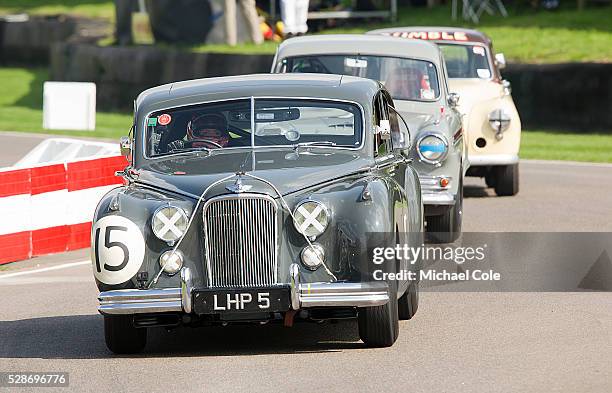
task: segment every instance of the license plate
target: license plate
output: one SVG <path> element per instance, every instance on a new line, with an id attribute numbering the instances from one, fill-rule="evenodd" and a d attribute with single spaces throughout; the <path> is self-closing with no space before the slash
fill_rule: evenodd
<path id="1" fill-rule="evenodd" d="M 258 312 L 276 312 L 289 310 L 290 306 L 290 292 L 289 287 L 277 287 L 279 288 L 235 289 L 209 289 L 195 290 L 193 296 L 193 301 L 194 311 L 198 314 L 219 314 L 223 313 Z"/>

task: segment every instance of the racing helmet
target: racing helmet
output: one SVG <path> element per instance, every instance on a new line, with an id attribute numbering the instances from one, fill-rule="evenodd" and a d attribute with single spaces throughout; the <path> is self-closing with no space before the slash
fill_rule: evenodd
<path id="1" fill-rule="evenodd" d="M 200 139 L 214 142 L 224 147 L 229 143 L 229 134 L 227 130 L 227 120 L 222 114 L 203 114 L 192 119 L 187 125 L 187 139 L 190 141 L 196 141 Z"/>

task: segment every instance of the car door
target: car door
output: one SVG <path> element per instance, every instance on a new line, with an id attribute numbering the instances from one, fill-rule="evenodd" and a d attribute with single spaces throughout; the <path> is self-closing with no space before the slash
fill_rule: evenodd
<path id="1" fill-rule="evenodd" d="M 400 157 L 396 172 L 403 181 L 403 186 L 405 193 L 407 203 L 406 216 L 404 216 L 403 231 L 403 241 L 413 247 L 419 247 L 423 242 L 423 236 L 422 234 L 424 229 L 423 206 L 421 198 L 421 188 L 417 172 L 411 164 L 412 159 L 408 158 L 410 156 L 411 144 L 411 134 L 406 123 L 399 113 L 395 111 L 393 101 L 389 94 L 383 97 L 388 110 L 391 128 L 392 144 L 393 150 L 396 156 Z M 420 260 L 412 268 L 413 270 L 416 266 L 420 266 Z M 408 266 L 401 266 L 405 268 Z"/>
<path id="2" fill-rule="evenodd" d="M 394 208 L 395 227 L 397 232 L 395 241 L 399 244 L 410 244 L 410 219 L 409 200 L 406 188 L 406 172 L 410 170 L 407 159 L 401 154 L 399 149 L 394 149 L 393 140 L 397 143 L 400 139 L 401 130 L 398 125 L 398 118 L 393 116 L 392 108 L 392 101 L 389 95 L 385 90 L 381 90 L 376 96 L 374 104 L 376 124 L 380 125 L 381 121 L 389 121 L 391 134 L 385 139 L 381 133 L 375 134 L 375 161 L 380 174 L 386 178 L 392 200 L 390 205 Z M 399 259 L 396 271 L 406 270 L 410 267 L 408 259 Z M 408 285 L 408 281 L 398 283 L 398 293 L 402 294 Z"/>

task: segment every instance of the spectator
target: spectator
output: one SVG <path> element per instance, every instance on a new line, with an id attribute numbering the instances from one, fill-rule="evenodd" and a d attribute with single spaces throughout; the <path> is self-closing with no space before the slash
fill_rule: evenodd
<path id="1" fill-rule="evenodd" d="M 280 6 L 281 10 L 281 16 L 284 26 L 284 34 L 286 38 L 296 35 L 300 35 L 304 34 L 308 31 L 308 27 L 307 23 L 308 15 L 309 0 L 281 0 Z"/>
<path id="2" fill-rule="evenodd" d="M 118 45 L 130 45 L 133 43 L 132 26 L 132 12 L 136 9 L 137 3 L 135 0 L 115 0 L 116 21 L 115 40 Z"/>
<path id="3" fill-rule="evenodd" d="M 246 20 L 248 29 L 252 42 L 258 45 L 263 42 L 263 36 L 260 27 L 260 23 L 256 8 L 255 0 L 225 0 L 225 23 L 226 43 L 232 46 L 235 46 L 237 42 L 237 26 L 236 3 L 238 2 L 242 12 Z"/>

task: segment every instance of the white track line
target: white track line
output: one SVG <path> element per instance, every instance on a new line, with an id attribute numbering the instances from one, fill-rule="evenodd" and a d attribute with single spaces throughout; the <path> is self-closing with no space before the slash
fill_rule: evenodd
<path id="1" fill-rule="evenodd" d="M 84 265 L 91 264 L 91 261 L 85 260 L 86 261 L 73 262 L 49 267 L 12 273 L 4 274 L 0 274 L 0 280 L 8 278 L 38 273 L 63 269 Z"/>

